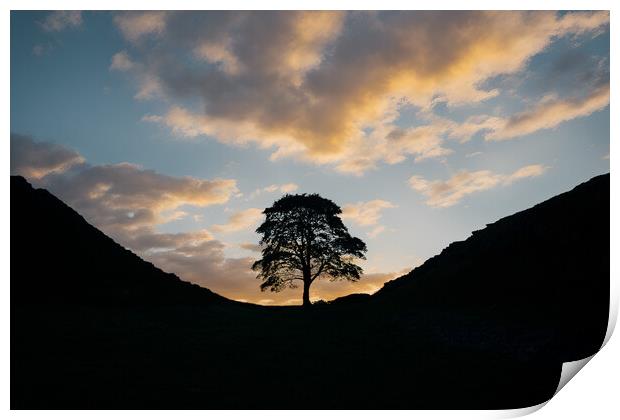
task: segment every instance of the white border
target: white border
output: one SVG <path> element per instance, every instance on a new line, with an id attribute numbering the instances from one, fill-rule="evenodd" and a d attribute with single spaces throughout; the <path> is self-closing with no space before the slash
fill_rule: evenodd
<path id="1" fill-rule="evenodd" d="M 615 18 L 614 5 L 619 2 L 593 0 L 587 1 L 526 0 L 514 1 L 445 1 L 419 2 L 388 0 L 378 1 L 356 0 L 299 0 L 294 2 L 281 0 L 208 2 L 193 0 L 152 0 L 145 2 L 130 0 L 87 1 L 69 0 L 56 1 L 10 0 L 3 2 L 4 10 L 2 17 L 2 55 L 4 59 L 0 67 L 5 93 L 1 116 L 3 137 L 1 163 L 4 176 L 0 181 L 1 212 L 0 217 L 2 285 L 2 333 L 1 398 L 3 408 L 8 411 L 10 403 L 9 307 L 10 303 L 9 284 L 9 219 L 9 146 L 8 135 L 10 131 L 10 10 L 69 9 L 94 10 L 150 9 L 336 9 L 372 10 L 379 9 L 468 9 L 533 10 L 542 8 L 552 10 L 611 10 L 612 22 Z M 597 419 L 617 419 L 620 414 L 617 392 L 620 370 L 618 359 L 620 348 L 617 337 L 611 339 L 607 344 L 578 375 L 578 379 L 571 381 L 540 410 L 535 412 L 532 418 L 549 419 L 553 418 L 582 419 L 586 417 Z M 425 418 L 488 418 L 511 417 L 526 414 L 539 406 L 528 410 L 482 411 L 390 411 L 381 412 L 335 411 L 320 412 L 298 411 L 210 411 L 207 416 L 217 418 L 250 417 L 254 420 L 304 419 L 315 420 L 317 416 L 331 418 L 374 418 L 378 416 L 409 420 L 413 416 L 421 415 Z M 620 274 L 618 263 L 618 218 L 611 216 L 611 242 L 612 312 L 611 326 L 615 325 L 618 305 L 618 281 Z M 85 417 L 107 420 L 112 413 L 102 412 L 59 411 L 49 412 L 11 411 L 10 415 L 17 418 L 43 417 L 51 419 L 81 419 Z M 613 23 L 611 27 L 611 97 L 618 91 L 615 60 L 618 37 Z M 618 148 L 616 135 L 619 118 L 615 107 L 611 107 L 611 155 L 617 156 Z M 157 419 L 169 418 L 169 412 L 113 412 L 114 417 L 129 418 L 137 415 Z M 617 181 L 612 176 L 611 215 L 620 215 Z M 173 414 L 186 418 L 203 419 L 206 413 L 199 411 L 184 411 Z M 613 158 L 610 162 L 611 167 L 617 166 Z"/>

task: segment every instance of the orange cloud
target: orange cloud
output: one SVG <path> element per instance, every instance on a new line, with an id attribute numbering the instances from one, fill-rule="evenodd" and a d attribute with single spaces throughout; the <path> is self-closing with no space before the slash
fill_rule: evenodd
<path id="1" fill-rule="evenodd" d="M 330 164 L 340 171 L 360 174 L 382 162 L 394 164 L 412 155 L 417 159 L 445 156 L 451 151 L 441 144 L 451 128 L 434 121 L 428 126 L 397 130 L 394 126 L 402 101 L 427 110 L 438 99 L 453 105 L 479 102 L 499 94 L 481 88 L 481 83 L 490 77 L 522 71 L 530 59 L 560 37 L 594 35 L 605 29 L 609 21 L 608 12 L 579 12 L 560 14 L 553 12 L 479 12 L 352 12 L 347 14 L 310 12 L 208 13 L 190 16 L 183 13 L 168 13 L 152 50 L 147 49 L 142 59 L 160 64 L 143 69 L 170 100 L 196 96 L 204 102 L 200 113 L 173 104 L 165 115 L 147 116 L 146 120 L 164 124 L 181 136 L 195 137 L 206 135 L 228 144 L 254 143 L 263 148 L 274 148 L 273 158 L 292 156 L 319 164 Z M 159 59 L 163 52 L 172 56 L 186 51 L 202 51 L 202 58 L 219 65 L 196 69 L 174 60 L 174 67 Z M 456 136 L 470 137 L 479 130 L 482 122 L 470 121 L 472 126 L 452 127 Z M 210 25 L 190 30 L 182 23 L 191 18 L 194 23 L 203 20 Z M 498 122 L 489 119 L 485 125 L 490 126 Z"/>

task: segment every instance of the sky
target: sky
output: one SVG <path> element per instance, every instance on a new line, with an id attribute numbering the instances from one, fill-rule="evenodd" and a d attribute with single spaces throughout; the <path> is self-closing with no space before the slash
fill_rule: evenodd
<path id="1" fill-rule="evenodd" d="M 165 270 L 233 299 L 269 305 L 301 303 L 301 288 L 275 293 L 261 292 L 251 263 L 260 257 L 256 229 L 262 220 L 262 210 L 287 193 L 317 193 L 341 205 L 343 222 L 369 247 L 362 279 L 355 283 L 322 280 L 312 285 L 311 300 L 330 299 L 355 292 L 370 293 L 486 225 L 570 189 L 596 175 L 609 172 L 609 12 L 172 12 L 30 12 L 12 12 L 11 17 L 11 173 L 25 176 L 33 185 L 50 190 L 114 240 Z"/>

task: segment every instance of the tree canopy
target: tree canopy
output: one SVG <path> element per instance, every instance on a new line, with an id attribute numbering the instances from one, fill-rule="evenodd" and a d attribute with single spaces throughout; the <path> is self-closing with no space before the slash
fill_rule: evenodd
<path id="1" fill-rule="evenodd" d="M 356 259 L 365 259 L 366 245 L 361 239 L 351 236 L 339 216 L 343 211 L 335 203 L 316 194 L 296 194 L 284 196 L 263 212 L 267 219 L 255 231 L 261 235 L 262 258 L 253 264 L 252 269 L 260 273 L 256 276 L 264 282 L 260 286 L 262 291 L 267 290 L 278 292 L 287 287 L 296 288 L 298 282 L 303 282 L 303 306 L 310 305 L 309 289 L 311 284 L 317 279 L 326 277 L 332 280 L 341 280 L 358 281 L 363 271 L 355 262 Z"/>

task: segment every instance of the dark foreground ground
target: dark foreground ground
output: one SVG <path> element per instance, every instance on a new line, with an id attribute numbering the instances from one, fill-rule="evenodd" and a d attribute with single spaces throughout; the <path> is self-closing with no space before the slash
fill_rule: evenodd
<path id="1" fill-rule="evenodd" d="M 232 302 L 161 271 L 113 242 L 48 192 L 34 189 L 21 178 L 11 178 L 11 409 L 63 408 L 222 409 L 264 408 L 273 409 L 448 409 L 455 408 L 500 409 L 532 406 L 550 399 L 558 383 L 563 362 L 590 356 L 600 348 L 606 331 L 609 297 L 609 175 L 596 178 L 542 204 L 495 222 L 463 242 L 455 243 L 417 269 L 387 285 L 374 296 L 352 296 L 305 310 L 292 307 L 268 308 Z"/>
<path id="2" fill-rule="evenodd" d="M 273 409 L 332 408 L 502 408 L 528 406 L 547 400 L 554 394 L 562 364 L 552 359 L 518 359 L 506 352 L 465 347 L 442 339 L 441 332 L 428 327 L 425 319 L 408 331 L 373 320 L 374 316 L 361 310 L 338 312 L 326 309 L 305 313 L 297 309 L 233 308 L 223 304 L 204 308 L 193 306 L 158 308 L 39 308 L 14 312 L 20 319 L 21 330 L 13 332 L 12 341 L 19 343 L 20 351 L 12 354 L 12 408 L 269 408 Z"/>

